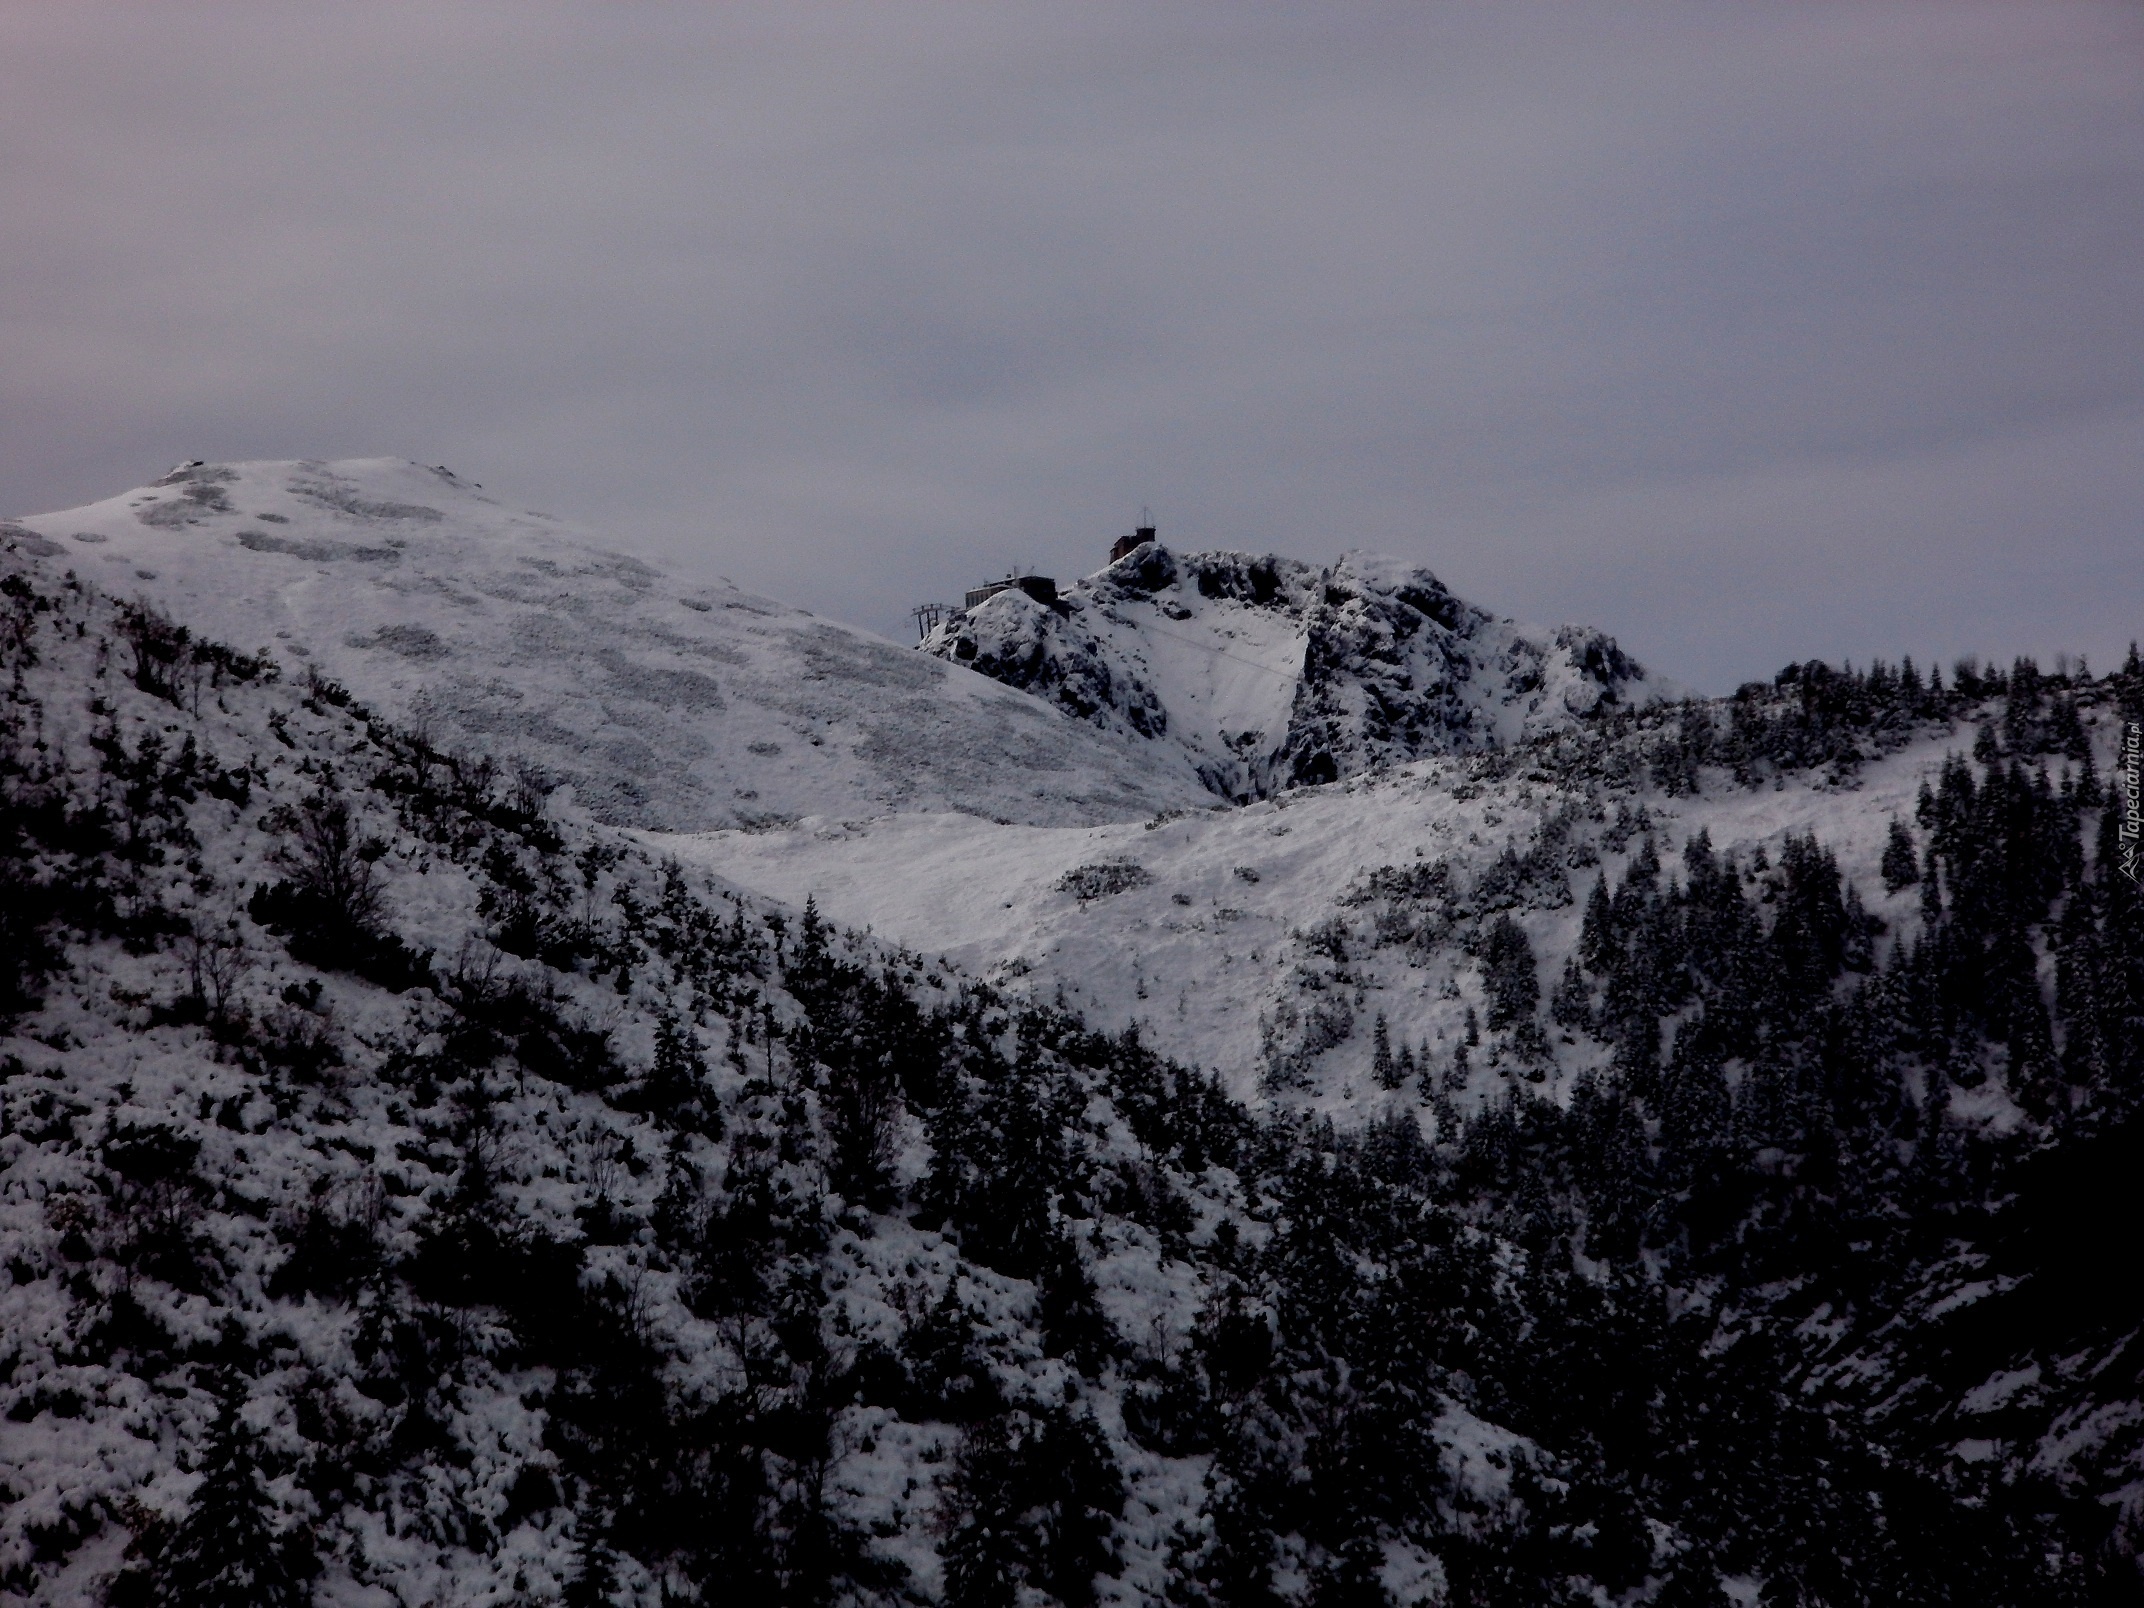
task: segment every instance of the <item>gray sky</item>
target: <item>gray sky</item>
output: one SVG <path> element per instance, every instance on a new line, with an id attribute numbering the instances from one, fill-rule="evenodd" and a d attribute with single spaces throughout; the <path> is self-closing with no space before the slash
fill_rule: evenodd
<path id="1" fill-rule="evenodd" d="M 1150 504 L 1168 541 L 1329 557 L 1357 545 L 1411 557 L 1498 612 L 1599 624 L 1667 673 L 1715 691 L 1799 657 L 2114 654 L 2144 627 L 2144 10 L 2133 4 L 1348 4 L 991 4 L 62 6 L 0 1 L 0 512 L 38 512 L 125 490 L 182 458 L 409 456 L 819 611 L 902 636 L 907 608 L 1017 565 L 1077 575 Z"/>

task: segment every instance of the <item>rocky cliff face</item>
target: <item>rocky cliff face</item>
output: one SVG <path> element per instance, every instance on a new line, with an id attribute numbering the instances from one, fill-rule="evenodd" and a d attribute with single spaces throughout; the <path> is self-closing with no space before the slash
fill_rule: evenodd
<path id="1" fill-rule="evenodd" d="M 1047 698 L 1082 721 L 1162 747 L 1216 796 L 1241 801 L 1436 754 L 1479 751 L 1562 729 L 1603 707 L 1642 704 L 1679 695 L 1682 690 L 1644 670 L 1601 631 L 1575 626 L 1543 628 L 1502 619 L 1453 595 L 1431 572 L 1375 555 L 1350 552 L 1330 567 L 1231 552 L 1181 553 L 1150 543 L 1068 589 L 1054 608 L 1010 590 L 945 623 L 923 644 L 927 653 Z"/>

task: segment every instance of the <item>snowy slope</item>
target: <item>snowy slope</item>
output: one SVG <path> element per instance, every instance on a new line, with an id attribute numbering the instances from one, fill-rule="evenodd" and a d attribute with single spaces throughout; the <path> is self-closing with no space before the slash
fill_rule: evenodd
<path id="1" fill-rule="evenodd" d="M 495 999 L 539 987 L 552 1020 L 593 1023 L 578 1051 L 615 1075 L 646 1059 L 657 1012 L 685 1021 L 695 1063 L 739 1136 L 681 1132 L 662 1114 L 588 1090 L 585 1066 L 500 1078 L 481 1093 L 502 1217 L 519 1233 L 564 1237 L 591 1288 L 607 1277 L 630 1284 L 671 1389 L 720 1396 L 753 1336 L 688 1311 L 674 1267 L 633 1236 L 580 1238 L 592 1211 L 644 1217 L 680 1178 L 719 1180 L 774 1101 L 749 1080 L 738 1034 L 663 962 L 615 986 L 501 952 L 484 941 L 485 879 L 359 779 L 392 771 L 395 748 L 328 700 L 245 669 L 176 704 L 133 686 L 112 604 L 32 552 L 29 587 L 0 596 L 0 648 L 16 648 L 13 694 L 0 709 L 0 776 L 15 781 L 17 719 L 33 723 L 65 795 L 102 786 L 101 754 L 154 802 L 135 824 L 156 841 L 125 901 L 152 916 L 154 939 L 68 942 L 42 1008 L 0 1028 L 0 1601 L 60 1606 L 100 1601 L 129 1544 L 199 1496 L 220 1402 L 232 1390 L 277 1532 L 301 1539 L 320 1577 L 310 1601 L 354 1604 L 555 1602 L 583 1558 L 543 1402 L 555 1379 L 495 1316 L 476 1319 L 428 1356 L 412 1337 L 425 1309 L 404 1309 L 398 1339 L 437 1386 L 439 1457 L 414 1433 L 380 1456 L 395 1422 L 426 1427 L 347 1298 L 288 1289 L 291 1235 L 307 1220 L 355 1224 L 392 1259 L 405 1260 L 452 1212 L 457 1095 L 406 1088 L 409 1069 L 441 1060 L 444 998 Z M 374 832 L 383 900 L 399 939 L 441 959 L 430 985 L 403 991 L 298 961 L 244 912 L 249 880 L 277 874 L 275 807 L 332 795 L 340 777 L 360 833 Z M 826 1248 L 842 1337 L 894 1345 L 915 1292 L 955 1287 L 1001 1345 L 1007 1377 L 1067 1400 L 1077 1387 L 1031 1337 L 1029 1285 L 963 1261 L 944 1235 L 850 1211 Z M 956 1431 L 855 1405 L 834 1429 L 845 1454 L 823 1470 L 825 1497 L 897 1571 L 937 1572 L 938 1478 Z M 767 946 L 760 910 L 703 885 L 670 889 L 605 828 L 546 824 L 536 815 L 536 842 L 562 829 L 591 866 L 585 909 L 715 913 Z M 1125 1311 L 1127 1328 L 1187 1324 L 1199 1291 L 1133 1233 L 1098 1261 L 1102 1299 Z M 1173 1511 L 1196 1499 L 1196 1469 L 1127 1447 L 1135 1514 Z M 1129 1581 L 1106 1599 L 1131 1603 L 1160 1565 L 1162 1534 L 1131 1535 Z M 141 1133 L 178 1155 L 177 1180 L 126 1171 Z M 647 1571 L 625 1566 L 614 1602 L 676 1602 Z M 222 1031 L 184 1010 L 206 955 Z M 494 838 L 494 865 L 528 851 L 510 832 Z M 549 1494 L 532 1512 L 520 1498 L 533 1469 Z M 0 573 L 16 583 L 25 542 L 17 535 Z M 142 1246 L 167 1247 L 144 1276 Z"/>
<path id="2" fill-rule="evenodd" d="M 1191 1259 L 1223 1218 L 1260 1240 L 1226 1168 L 1178 1170 L 1132 1133 L 1097 1076 L 1013 1063 L 1006 1015 L 979 1007 L 959 1058 L 1081 1114 L 1079 1155 L 1096 1195 L 1159 1190 L 1190 1213 L 1167 1237 L 1132 1216 L 1082 1209 L 1071 1251 L 1112 1356 L 1070 1352 L 1047 1327 L 1049 1271 L 1012 1276 L 963 1248 L 978 1230 L 829 1196 L 830 1123 L 809 1056 L 813 1017 L 781 960 L 796 917 L 654 863 L 611 828 L 551 818 L 525 795 L 463 789 L 442 756 L 272 668 L 189 647 L 144 678 L 128 614 L 18 533 L 0 544 L 0 798 L 43 837 L 6 843 L 15 893 L 47 888 L 58 841 L 79 845 L 58 897 L 79 907 L 28 936 L 54 945 L 0 1026 L 0 1602 L 203 1601 L 158 1573 L 287 1569 L 289 1576 L 212 1600 L 363 1605 L 560 1602 L 607 1570 L 606 1603 L 818 1601 L 809 1585 L 705 1577 L 739 1527 L 795 1577 L 876 1582 L 833 1601 L 940 1601 L 976 1441 L 968 1401 L 914 1401 L 888 1384 L 946 1325 L 992 1422 L 1084 1426 L 1105 1505 L 1087 1569 L 1061 1597 L 1128 1606 L 1161 1601 L 1206 1499 L 1210 1454 L 1145 1445 L 1124 1406 L 1240 1279 Z M 394 947 L 433 963 L 386 981 L 255 919 L 247 891 L 305 864 L 293 824 L 346 811 Z M 1483 1524 L 1515 1511 L 1508 1474 L 1543 1454 L 1469 1409 L 1462 1386 L 1424 1392 L 1436 1498 Z M 855 976 L 936 1009 L 967 1008 L 968 983 L 851 934 L 832 953 Z M 620 1466 L 658 1491 L 686 1481 L 675 1523 L 610 1544 Z M 518 885 L 572 952 L 547 959 L 492 943 Z M 896 1185 L 919 1195 L 939 1131 L 894 1106 Z M 789 1308 L 723 1307 L 725 1257 L 757 1255 Z M 721 1455 L 739 1450 L 769 1466 L 768 1493 L 722 1509 Z M 1402 1583 L 1441 1579 L 1435 1553 L 1397 1538 L 1385 1551 Z M 689 1100 L 654 1099 L 669 1033 Z M 100 808 L 120 809 L 129 848 L 99 834 Z M 187 1550 L 235 1534 L 243 1557 Z M 241 1506 L 215 1529 L 217 1481 Z M 640 1466 L 641 1435 L 674 1435 Z"/>
<path id="3" fill-rule="evenodd" d="M 1444 757 L 1243 807 L 1092 827 L 998 825 L 944 812 L 638 840 L 481 775 L 315 683 L 168 633 L 68 572 L 101 545 L 0 531 L 0 1600 L 41 1603 L 947 1602 L 1777 1602 L 1851 1536 L 1869 1601 L 2128 1602 L 2144 1504 L 2137 1311 L 2120 1248 L 2136 1169 L 2104 1141 L 2137 1132 L 2135 1063 L 2075 1060 L 2068 1090 L 1973 1034 L 1866 1087 L 1901 1104 L 1764 1105 L 1794 1063 L 1741 1065 L 1700 1137 L 1756 1200 L 1710 1251 L 1678 1243 L 1689 1106 L 1633 1104 L 1601 1062 L 1615 974 L 1589 1027 L 1553 1003 L 1458 1054 L 1493 940 L 1517 931 L 1547 993 L 1593 889 L 1658 853 L 1670 887 L 1703 863 L 1775 938 L 1791 923 L 1788 833 L 1814 831 L 1883 924 L 1841 1029 L 1928 973 L 1887 964 L 1929 911 L 1969 938 L 1973 859 L 1955 842 L 1921 893 L 1882 894 L 1877 853 L 1893 820 L 1934 854 L 1944 813 L 1914 800 L 1941 755 L 1972 746 L 1991 797 L 2102 825 L 2094 877 L 2072 863 L 2061 933 L 2066 1049 L 2089 1050 L 2074 963 L 2137 953 L 2103 793 L 2072 788 L 2087 750 L 2144 713 L 2144 667 L 2047 691 L 2020 665 L 2010 695 L 1874 693 L 1806 666 L 1736 701 L 1619 714 L 1492 753 Z M 157 533 L 213 541 L 214 477 L 143 504 Z M 1086 1030 L 1130 1022 L 1266 1100 L 1254 1114 L 1137 1044 Z M 293 1576 L 276 1589 L 203 1591 L 205 1575 L 283 1551 Z M 836 937 L 740 884 L 879 927 Z M 1380 1015 L 1407 1071 L 1390 1089 L 1367 1077 Z M 1833 1216 L 1841 1155 L 1873 1194 L 1858 1218 Z M 1915 1524 L 1864 1529 L 1870 1495 L 1894 1492 Z M 1003 990 L 891 944 L 963 954 Z M 2083 1208 L 2010 1167 L 2087 1181 Z M 1670 1004 L 1642 1015 L 1682 1043 L 1696 1018 Z M 1668 1226 L 1617 1248 L 1614 1212 Z M 1702 1093 L 1699 1062 L 1650 1069 Z"/>
<path id="4" fill-rule="evenodd" d="M 14 543 L 68 563 L 112 593 L 149 598 L 200 633 L 266 652 L 292 670 L 308 663 L 378 709 L 575 791 L 598 819 L 681 830 L 740 825 L 812 815 L 943 809 L 1046 825 L 1121 819 L 1205 800 L 1189 779 L 1156 764 L 1147 746 L 1069 719 L 1039 700 L 961 673 L 881 638 L 736 589 L 670 575 L 544 515 L 517 511 L 443 469 L 377 459 L 186 466 L 150 486 L 88 506 L 10 524 Z"/>
<path id="5" fill-rule="evenodd" d="M 1912 821 L 1918 790 L 1974 738 L 1964 721 L 1865 765 L 1843 788 L 1810 774 L 1753 790 L 1714 773 L 1697 796 L 1675 796 L 1642 781 L 1604 784 L 1554 764 L 1449 757 L 1225 811 L 1156 822 L 1059 829 L 1007 827 L 940 814 L 860 822 L 808 820 L 782 831 L 664 838 L 666 849 L 731 881 L 797 905 L 810 896 L 829 916 L 1047 999 L 1060 994 L 1100 1024 L 1131 1025 L 1166 1055 L 1216 1070 L 1241 1099 L 1279 1092 L 1335 1115 L 1381 1099 L 1370 1075 L 1374 1019 L 1386 1016 L 1393 1045 L 1415 1047 L 1426 1067 L 1450 1068 L 1469 1010 L 1484 1010 L 1480 962 L 1467 950 L 1480 916 L 1507 906 L 1534 945 L 1544 994 L 1576 947 L 1581 914 L 1596 880 L 1618 880 L 1647 835 L 1673 874 L 1683 846 L 1702 830 L 1718 853 L 1776 861 L 1787 838 L 1812 834 L 1838 855 L 1842 874 L 1899 942 L 1918 931 L 1918 888 L 1887 895 L 1878 868 L 1891 820 Z M 1463 907 L 1509 850 L 1526 857 L 1548 828 L 1560 875 L 1475 900 L 1478 917 L 1442 934 L 1393 933 L 1373 889 L 1440 862 L 1449 867 Z M 1522 1068 L 1477 1054 L 1462 1099 L 1494 1098 Z M 1599 1062 L 1600 1046 L 1559 1045 L 1547 1093 Z M 1116 866 L 1137 872 L 1081 879 L 1078 868 Z"/>
<path id="6" fill-rule="evenodd" d="M 924 644 L 927 652 L 1045 696 L 1094 726 L 1142 738 L 1170 755 L 1217 795 L 1239 801 L 1436 754 L 1478 751 L 1564 728 L 1596 710 L 1681 696 L 1682 689 L 1644 671 L 1600 631 L 1578 626 L 1546 628 L 1500 619 L 1455 597 L 1430 572 L 1373 554 L 1349 553 L 1328 569 L 1280 557 L 1225 552 L 1181 553 L 1150 543 L 1067 589 L 1053 609 L 1011 589 L 944 623 Z"/>

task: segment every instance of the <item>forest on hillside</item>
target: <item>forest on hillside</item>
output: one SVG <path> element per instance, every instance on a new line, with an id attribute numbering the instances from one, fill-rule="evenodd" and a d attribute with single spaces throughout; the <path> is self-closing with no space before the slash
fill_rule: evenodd
<path id="1" fill-rule="evenodd" d="M 1340 1605 L 2108 1605 L 2138 1601 L 2144 1521 L 2144 1296 L 2133 1273 L 2144 1137 L 2144 895 L 2119 866 L 2120 805 L 2091 734 L 2144 718 L 2144 664 L 2106 673 L 1799 666 L 1730 698 L 1612 715 L 1552 739 L 1561 772 L 1668 792 L 1837 776 L 1909 731 L 1956 723 L 1959 747 L 1890 838 L 1884 880 L 1920 892 L 1916 931 L 1887 934 L 1822 840 L 1798 837 L 1773 859 L 1657 840 L 1626 814 L 1628 863 L 1587 892 L 1579 953 L 1547 975 L 1509 914 L 1568 863 L 1514 864 L 1487 889 L 1411 866 L 1365 884 L 1389 942 L 1436 928 L 1473 947 L 1489 1006 L 1457 1064 L 1381 1043 L 1389 1103 L 1357 1127 L 1231 1098 L 1217 1079 L 1079 1016 L 686 872 L 629 835 L 553 812 L 543 787 L 379 718 L 325 678 L 298 679 L 73 580 L 24 564 L 0 588 L 0 1597 L 135 1605 L 407 1602 Z M 1560 1042 L 1605 1045 L 1607 1069 L 1554 1100 L 1523 1075 L 1490 1102 L 1462 1099 L 1468 1054 L 1550 1058 Z M 2011 1120 L 1962 1122 L 1953 1100 L 1993 1086 Z M 1483 787 L 1529 761 L 1523 748 L 1483 759 Z"/>

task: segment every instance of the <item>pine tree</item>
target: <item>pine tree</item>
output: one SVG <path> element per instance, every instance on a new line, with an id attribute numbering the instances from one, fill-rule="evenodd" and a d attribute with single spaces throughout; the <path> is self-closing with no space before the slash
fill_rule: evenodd
<path id="1" fill-rule="evenodd" d="M 1701 1557 L 1691 1557 L 1680 1561 L 1651 1600 L 1653 1608 L 1730 1608 L 1730 1600 L 1720 1584 L 1717 1570 Z"/>
<path id="2" fill-rule="evenodd" d="M 1273 1532 L 1250 1500 L 1240 1471 L 1240 1452 L 1233 1441 L 1223 1447 L 1207 1477 L 1206 1518 L 1210 1527 L 1201 1544 L 1191 1544 L 1189 1538 L 1171 1549 L 1169 1577 L 1165 1589 L 1167 1602 L 1187 1608 L 1278 1608 L 1284 1600 L 1273 1587 Z"/>
<path id="3" fill-rule="evenodd" d="M 1922 869 L 1920 910 L 1924 928 L 1932 930 L 1944 915 L 1944 904 L 1937 861 L 1932 849 Z"/>
<path id="4" fill-rule="evenodd" d="M 1044 1334 L 1046 1354 L 1065 1357 L 1084 1374 L 1097 1375 L 1118 1349 L 1118 1337 L 1099 1297 L 1097 1286 L 1072 1235 L 1060 1224 L 1038 1274 L 1038 1314 Z"/>
<path id="5" fill-rule="evenodd" d="M 147 1564 L 148 1592 L 138 1600 L 159 1608 L 300 1608 L 310 1600 L 308 1583 L 317 1566 L 300 1529 L 278 1534 L 269 1521 L 274 1509 L 239 1413 L 242 1395 L 236 1383 L 228 1380 L 189 1510 Z"/>
<path id="6" fill-rule="evenodd" d="M 1470 1041 L 1464 1041 L 1456 1048 L 1452 1061 L 1443 1074 L 1443 1083 L 1445 1091 L 1457 1093 L 1465 1088 L 1471 1076 L 1471 1063 L 1470 1042 L 1478 1042 L 1478 1030 L 1472 1027 L 1470 1010 Z"/>
<path id="7" fill-rule="evenodd" d="M 1592 1009 L 1589 991 L 1575 955 L 1566 959 L 1564 970 L 1550 1001 L 1550 1018 L 1560 1026 L 1575 1030 L 1590 1030 L 1592 1023 Z"/>
<path id="8" fill-rule="evenodd" d="M 972 1422 L 995 1412 L 1002 1403 L 995 1375 L 976 1344 L 974 1317 L 959 1300 L 957 1276 L 949 1279 L 939 1299 L 924 1311 L 913 1314 L 902 1335 L 901 1363 L 909 1385 L 908 1417 L 949 1422 Z"/>
<path id="9" fill-rule="evenodd" d="M 1405 1079 L 1392 1050 L 1388 1022 L 1384 1013 L 1380 1012 L 1375 1019 L 1373 1039 L 1372 1074 L 1379 1088 L 1391 1090 L 1399 1088 Z"/>
<path id="10" fill-rule="evenodd" d="M 2075 698 L 2065 691 L 2054 699 L 2047 724 L 2045 739 L 2050 749 L 2074 761 L 2084 760 L 2090 755 L 2091 745 L 2078 714 Z"/>
<path id="11" fill-rule="evenodd" d="M 1509 1027 L 1531 1018 L 1539 1002 L 1539 984 L 1536 959 L 1525 931 L 1507 914 L 1498 916 L 1482 946 L 1488 1002 L 1487 1023 L 1492 1029 Z"/>
<path id="12" fill-rule="evenodd" d="M 611 1608 L 617 1592 L 616 1572 L 609 1548 L 591 1533 L 583 1533 L 576 1546 L 574 1572 L 567 1582 L 562 1599 L 563 1608 Z"/>
<path id="13" fill-rule="evenodd" d="M 1886 847 L 1882 857 L 1880 870 L 1887 892 L 1894 894 L 1904 887 L 1920 883 L 1920 869 L 1914 841 L 1911 833 L 1902 821 L 1894 818 L 1890 825 Z"/>
<path id="14" fill-rule="evenodd" d="M 1586 968 L 1598 974 L 1609 970 L 1620 949 L 1615 929 L 1613 908 L 1605 870 L 1592 887 L 1582 921 L 1578 955 Z"/>
<path id="15" fill-rule="evenodd" d="M 1384 1558 L 1373 1537 L 1358 1537 L 1346 1544 L 1316 1572 L 1311 1600 L 1312 1608 L 1390 1608 L 1392 1600 L 1378 1575 Z"/>
<path id="16" fill-rule="evenodd" d="M 655 1034 L 655 1054 L 641 1094 L 641 1103 L 675 1126 L 704 1132 L 713 1139 L 722 1137 L 724 1120 L 709 1088 L 707 1068 L 693 1036 L 674 1012 L 665 1010 L 657 1019 Z"/>
<path id="17" fill-rule="evenodd" d="M 1060 1407 L 995 1415 L 964 1430 L 946 1494 L 945 1601 L 949 1608 L 1010 1608 L 1023 1581 L 1071 1608 L 1087 1608 L 1096 1601 L 1095 1578 L 1118 1569 L 1112 1536 L 1125 1502 L 1123 1475 L 1091 1415 L 1074 1416 Z"/>

